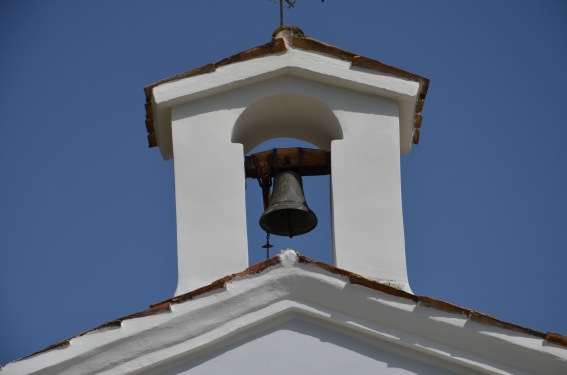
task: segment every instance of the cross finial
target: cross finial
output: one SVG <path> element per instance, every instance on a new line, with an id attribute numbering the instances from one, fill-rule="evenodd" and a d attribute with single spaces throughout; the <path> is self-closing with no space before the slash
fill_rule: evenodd
<path id="1" fill-rule="evenodd" d="M 280 18 L 280 26 L 281 28 L 284 24 L 284 13 L 283 4 L 284 0 L 279 0 Z M 285 1 L 287 4 L 287 9 L 294 8 L 296 1 L 297 0 L 285 0 Z M 275 3 L 275 0 L 272 0 L 272 3 Z M 324 0 L 321 0 L 321 2 L 324 2 Z"/>

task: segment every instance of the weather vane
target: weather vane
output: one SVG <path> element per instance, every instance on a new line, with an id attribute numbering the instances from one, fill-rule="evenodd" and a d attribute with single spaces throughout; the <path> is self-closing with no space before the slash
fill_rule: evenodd
<path id="1" fill-rule="evenodd" d="M 281 28 L 284 24 L 284 11 L 283 4 L 284 0 L 279 0 L 280 20 L 280 26 Z M 287 9 L 294 8 L 295 4 L 297 0 L 286 0 L 284 1 L 288 4 Z M 277 1 L 275 0 L 271 0 L 272 3 L 274 3 Z M 321 2 L 324 2 L 326 0 L 321 0 Z"/>

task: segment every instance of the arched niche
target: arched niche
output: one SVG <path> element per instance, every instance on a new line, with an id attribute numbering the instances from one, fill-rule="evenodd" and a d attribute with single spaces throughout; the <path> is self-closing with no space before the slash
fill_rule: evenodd
<path id="1" fill-rule="evenodd" d="M 260 99 L 247 106 L 237 119 L 232 129 L 231 142 L 243 144 L 244 155 L 248 154 L 258 146 L 266 145 L 274 145 L 286 139 L 285 145 L 275 147 L 310 147 L 306 142 L 320 149 L 331 150 L 331 141 L 343 139 L 343 131 L 338 119 L 330 108 L 321 101 L 306 95 L 283 93 Z M 273 236 L 271 241 L 275 246 L 271 255 L 288 246 L 308 252 L 307 244 L 311 241 L 308 237 L 316 237 L 321 238 L 323 233 L 325 238 L 323 242 L 328 243 L 328 253 L 324 260 L 332 261 L 332 245 L 331 240 L 330 208 L 315 210 L 320 222 L 317 228 L 309 234 L 291 239 Z M 249 256 L 251 260 L 259 260 L 253 253 L 260 252 L 264 234 L 259 228 L 248 228 Z M 246 205 L 248 212 L 249 222 L 253 227 L 263 210 L 257 201 L 254 206 L 254 211 L 250 211 L 249 201 Z M 310 180 L 321 180 L 322 176 L 317 177 L 304 177 L 304 184 L 309 190 Z M 329 196 L 328 175 L 324 188 L 319 181 L 316 185 L 326 190 L 323 196 Z M 305 197 L 313 203 L 317 197 L 316 193 Z M 261 198 L 261 190 L 254 187 L 255 193 Z M 258 238 L 253 232 L 262 233 L 262 238 Z M 250 185 L 254 186 L 256 181 L 247 181 Z M 317 247 L 322 251 L 320 242 Z M 329 198 L 326 205 L 330 206 Z M 261 151 L 260 147 L 254 151 Z"/>
<path id="2" fill-rule="evenodd" d="M 245 155 L 255 147 L 265 141 L 275 138 L 296 138 L 313 144 L 322 149 L 331 150 L 331 141 L 342 139 L 343 133 L 340 123 L 330 108 L 320 101 L 304 95 L 287 93 L 272 96 L 258 100 L 247 107 L 238 118 L 233 127 L 231 141 L 243 144 Z"/>
<path id="3" fill-rule="evenodd" d="M 175 152 L 175 175 L 178 237 L 179 281 L 176 296 L 248 266 L 248 246 L 247 227 L 252 223 L 247 220 L 243 156 L 265 140 L 282 137 L 299 139 L 331 151 L 331 229 L 334 265 L 371 278 L 407 285 L 401 204 L 399 162 L 400 146 L 399 120 L 396 101 L 286 75 L 172 107 L 172 139 Z M 210 262 L 210 253 L 218 254 L 220 248 L 223 256 L 217 256 L 215 262 Z"/>

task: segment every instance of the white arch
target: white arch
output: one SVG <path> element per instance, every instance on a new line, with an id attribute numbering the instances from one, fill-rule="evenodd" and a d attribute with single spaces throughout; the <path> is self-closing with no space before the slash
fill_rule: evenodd
<path id="1" fill-rule="evenodd" d="M 322 149 L 331 150 L 331 141 L 343 138 L 343 130 L 338 120 L 331 109 L 325 104 L 320 101 L 304 95 L 287 93 L 272 96 L 258 100 L 248 106 L 238 118 L 233 127 L 231 139 L 232 143 L 239 143 L 243 144 L 245 154 L 264 141 L 275 138 L 293 138 L 300 139 L 313 144 Z"/>

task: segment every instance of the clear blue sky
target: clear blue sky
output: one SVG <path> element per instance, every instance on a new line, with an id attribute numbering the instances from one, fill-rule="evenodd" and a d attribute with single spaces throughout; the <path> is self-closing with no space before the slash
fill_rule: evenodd
<path id="1" fill-rule="evenodd" d="M 158 149 L 147 149 L 143 86 L 268 41 L 278 24 L 278 6 L 267 0 L 245 1 L 137 0 L 59 1 L 0 0 L 0 268 L 0 365 L 69 337 L 172 296 L 177 282 L 173 161 L 163 161 Z M 286 13 L 286 23 L 300 26 L 308 36 L 429 78 L 431 83 L 425 106 L 421 141 L 408 156 L 402 155 L 404 215 L 409 278 L 414 292 L 471 308 L 529 328 L 567 334 L 566 310 L 567 260 L 567 114 L 567 2 L 561 0 L 455 1 L 297 0 L 296 8 Z M 330 262 L 331 256 L 325 178 L 307 181 L 306 197 L 322 222 L 314 233 L 289 241 L 275 237 L 276 250 L 290 246 L 313 258 Z M 249 181 L 249 197 L 257 202 L 248 208 L 252 264 L 262 259 L 263 233 L 257 229 L 259 193 L 255 181 Z"/>

